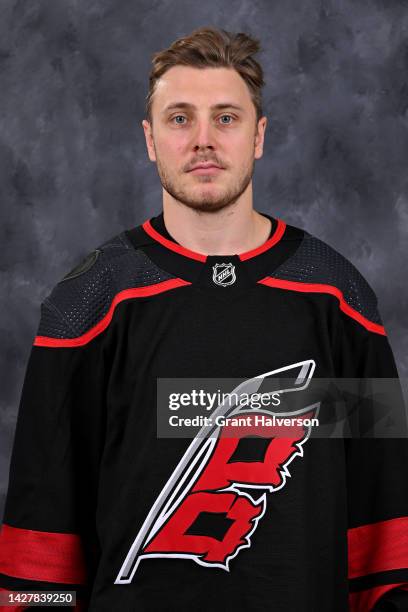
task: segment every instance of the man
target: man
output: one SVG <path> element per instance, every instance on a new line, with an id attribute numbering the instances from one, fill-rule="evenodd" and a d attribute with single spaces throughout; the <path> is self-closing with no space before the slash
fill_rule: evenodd
<path id="1" fill-rule="evenodd" d="M 252 183 L 254 161 L 262 156 L 266 122 L 260 107 L 261 67 L 252 57 L 259 44 L 244 34 L 233 35 L 213 28 L 201 28 L 155 56 L 144 128 L 149 159 L 156 163 L 163 190 L 163 211 L 141 225 L 124 231 L 98 247 L 56 285 L 42 304 L 42 315 L 24 381 L 10 471 L 10 480 L 2 534 L 2 588 L 10 592 L 21 590 L 77 591 L 79 606 L 90 611 L 177 610 L 258 610 L 322 612 L 408 609 L 408 451 L 405 437 L 364 439 L 366 416 L 358 402 L 357 428 L 363 436 L 312 436 L 312 417 L 330 430 L 330 407 L 305 395 L 311 380 L 329 378 L 351 379 L 398 378 L 395 363 L 381 320 L 374 291 L 349 260 L 306 231 L 254 209 Z M 172 401 L 180 399 L 184 379 L 241 379 L 239 389 L 253 394 L 264 389 L 278 403 L 260 410 L 217 401 L 200 418 L 191 438 L 160 435 L 183 422 L 180 402 L 167 407 L 158 400 L 164 384 L 170 384 Z M 252 424 L 251 417 L 298 416 L 287 425 Z M 246 419 L 236 429 L 231 417 Z M 192 402 L 183 414 L 192 416 Z"/>

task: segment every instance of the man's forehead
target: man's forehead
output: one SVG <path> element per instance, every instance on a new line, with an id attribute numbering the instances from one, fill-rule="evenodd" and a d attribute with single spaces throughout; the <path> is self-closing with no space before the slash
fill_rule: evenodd
<path id="1" fill-rule="evenodd" d="M 201 106 L 210 106 L 215 109 L 234 107 L 238 110 L 243 110 L 250 101 L 250 96 L 245 83 L 238 73 L 234 70 L 226 68 L 208 68 L 200 69 L 182 66 L 174 66 L 161 76 L 156 83 L 155 96 L 162 111 L 166 111 L 172 108 L 183 108 L 195 110 Z"/>

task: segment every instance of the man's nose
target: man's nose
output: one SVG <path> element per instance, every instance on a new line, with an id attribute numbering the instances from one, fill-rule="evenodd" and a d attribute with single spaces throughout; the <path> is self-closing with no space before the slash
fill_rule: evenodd
<path id="1" fill-rule="evenodd" d="M 196 122 L 198 123 L 194 132 L 193 139 L 194 147 L 199 148 L 214 147 L 215 143 L 215 135 L 214 128 L 211 124 L 211 122 L 206 120 Z"/>

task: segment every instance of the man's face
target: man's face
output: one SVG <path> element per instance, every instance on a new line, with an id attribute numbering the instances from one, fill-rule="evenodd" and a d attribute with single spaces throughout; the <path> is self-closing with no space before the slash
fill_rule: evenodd
<path id="1" fill-rule="evenodd" d="M 201 69 L 185 66 L 174 66 L 165 73 L 157 83 L 152 106 L 153 127 L 146 119 L 142 121 L 150 160 L 155 161 L 163 188 L 174 198 L 185 205 L 198 211 L 215 212 L 232 204 L 245 192 L 252 179 L 255 159 L 261 158 L 263 151 L 263 139 L 267 119 L 263 116 L 256 126 L 256 111 L 246 84 L 235 70 L 226 68 L 209 68 Z M 191 170 L 201 162 L 212 162 L 222 169 Z"/>

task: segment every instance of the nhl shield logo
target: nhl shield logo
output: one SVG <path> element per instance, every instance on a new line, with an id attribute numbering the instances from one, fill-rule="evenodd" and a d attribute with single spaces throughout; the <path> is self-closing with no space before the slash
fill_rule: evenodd
<path id="1" fill-rule="evenodd" d="M 235 266 L 231 263 L 223 263 L 219 264 L 215 264 L 213 267 L 213 281 L 218 285 L 223 286 L 227 286 L 233 284 L 236 280 L 235 270 Z"/>

